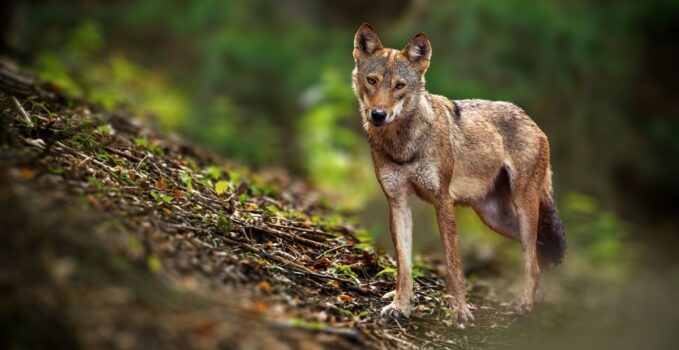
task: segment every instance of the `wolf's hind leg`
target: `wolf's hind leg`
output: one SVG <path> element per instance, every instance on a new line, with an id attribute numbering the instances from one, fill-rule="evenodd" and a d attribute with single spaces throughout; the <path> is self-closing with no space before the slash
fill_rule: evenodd
<path id="1" fill-rule="evenodd" d="M 503 167 L 497 175 L 491 191 L 482 199 L 471 204 L 473 208 L 483 222 L 490 228 L 499 234 L 519 242 L 521 241 L 520 223 L 515 209 L 514 200 L 511 192 L 509 175 L 506 167 Z"/>
<path id="2" fill-rule="evenodd" d="M 520 226 L 520 236 L 523 253 L 524 284 L 522 295 L 517 302 L 515 306 L 518 313 L 525 314 L 531 312 L 533 308 L 535 300 L 535 295 L 537 290 L 539 277 L 539 267 L 536 248 L 537 236 L 537 229 L 539 214 L 539 202 L 537 196 L 526 196 L 517 202 L 517 210 Z"/>
<path id="3" fill-rule="evenodd" d="M 546 281 L 547 269 L 549 269 L 545 266 L 539 266 L 539 274 L 536 293 L 535 294 L 535 301 L 536 303 L 540 303 L 544 302 L 546 295 Z"/>

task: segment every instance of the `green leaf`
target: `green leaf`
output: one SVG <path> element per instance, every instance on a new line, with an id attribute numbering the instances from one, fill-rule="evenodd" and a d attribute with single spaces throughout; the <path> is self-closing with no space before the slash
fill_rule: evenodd
<path id="1" fill-rule="evenodd" d="M 105 124 L 98 126 L 95 130 L 95 132 L 104 135 L 112 135 L 115 133 L 114 130 L 110 124 Z"/>
<path id="2" fill-rule="evenodd" d="M 181 172 L 179 176 L 180 181 L 186 186 L 188 190 L 192 190 L 192 179 L 189 173 L 187 172 Z"/>
<path id="3" fill-rule="evenodd" d="M 218 181 L 215 185 L 214 189 L 215 189 L 216 194 L 220 195 L 224 193 L 228 188 L 229 187 L 228 182 L 224 181 Z"/>
<path id="4" fill-rule="evenodd" d="M 238 183 L 241 178 L 242 177 L 240 173 L 235 171 L 229 171 L 228 174 L 229 180 L 234 183 Z"/>
<path id="5" fill-rule="evenodd" d="M 280 212 L 279 208 L 274 205 L 270 204 L 270 205 L 265 206 L 265 208 L 268 212 L 272 214 L 276 214 Z"/>
<path id="6" fill-rule="evenodd" d="M 155 273 L 160 272 L 162 269 L 162 265 L 159 258 L 156 256 L 149 256 L 147 259 L 147 265 L 150 271 L 151 271 Z"/>
<path id="7" fill-rule="evenodd" d="M 161 155 L 163 154 L 163 150 L 153 142 L 146 138 L 140 137 L 138 137 L 134 139 L 135 145 L 145 151 Z"/>
<path id="8" fill-rule="evenodd" d="M 290 325 L 295 328 L 302 328 L 314 330 L 322 330 L 326 328 L 326 326 L 324 323 L 315 321 L 309 322 L 301 318 L 299 318 L 295 317 L 295 318 L 290 319 Z"/>
<path id="9" fill-rule="evenodd" d="M 359 279 L 355 272 L 351 269 L 351 267 L 345 264 L 341 263 L 334 263 L 333 266 L 335 273 L 338 277 L 347 277 L 355 280 Z"/>
<path id="10" fill-rule="evenodd" d="M 354 313 L 350 310 L 333 305 L 333 308 L 337 310 L 341 313 L 348 316 L 353 317 L 351 318 L 355 317 Z"/>
<path id="11" fill-rule="evenodd" d="M 376 274 L 376 276 L 379 276 L 383 274 L 389 274 L 395 277 L 397 272 L 395 268 L 391 267 L 385 267 L 385 268 Z"/>
<path id="12" fill-rule="evenodd" d="M 174 197 L 168 195 L 164 195 L 156 193 L 155 191 L 151 191 L 150 193 L 154 200 L 155 200 L 158 202 L 160 202 L 169 203 L 173 201 Z"/>
<path id="13" fill-rule="evenodd" d="M 56 166 L 49 166 L 48 170 L 53 174 L 62 174 L 64 173 L 64 169 L 60 167 Z"/>
<path id="14" fill-rule="evenodd" d="M 212 182 L 209 178 L 201 176 L 202 177 L 199 177 L 197 181 L 201 184 L 208 188 L 212 188 L 213 186 Z"/>
<path id="15" fill-rule="evenodd" d="M 358 249 L 365 251 L 368 251 L 375 248 L 373 246 L 371 243 L 359 243 L 354 246 L 357 250 Z"/>
<path id="16" fill-rule="evenodd" d="M 227 233 L 231 231 L 232 224 L 230 220 L 226 217 L 224 216 L 220 216 L 217 221 L 217 226 L 223 233 Z"/>
<path id="17" fill-rule="evenodd" d="M 222 174 L 222 169 L 217 166 L 211 166 L 206 169 L 207 174 L 215 181 L 220 179 Z"/>
<path id="18" fill-rule="evenodd" d="M 371 243 L 372 241 L 373 235 L 368 230 L 364 229 L 360 229 L 355 232 L 355 235 L 361 243 Z"/>
<path id="19" fill-rule="evenodd" d="M 150 146 L 150 142 L 148 139 L 140 137 L 138 137 L 134 139 L 135 145 L 141 147 L 146 148 Z"/>
<path id="20" fill-rule="evenodd" d="M 244 192 L 239 195 L 238 199 L 241 204 L 245 203 L 249 198 L 249 197 L 247 193 Z"/>
<path id="21" fill-rule="evenodd" d="M 133 255 L 140 254 L 143 252 L 143 247 L 141 243 L 138 239 L 134 238 L 128 238 L 126 242 L 126 245 L 127 251 Z"/>

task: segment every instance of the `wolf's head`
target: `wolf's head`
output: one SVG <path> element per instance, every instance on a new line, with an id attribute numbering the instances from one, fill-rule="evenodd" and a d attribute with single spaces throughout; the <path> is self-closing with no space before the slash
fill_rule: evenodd
<path id="1" fill-rule="evenodd" d="M 425 81 L 424 75 L 429 65 L 431 54 L 431 45 L 425 33 L 418 34 L 401 50 L 388 49 L 383 47 L 372 26 L 366 23 L 357 30 L 354 40 L 353 56 L 356 66 L 352 74 L 353 81 L 352 86 L 359 101 L 364 128 L 380 127 L 406 117 L 415 109 L 420 95 L 424 90 Z"/>

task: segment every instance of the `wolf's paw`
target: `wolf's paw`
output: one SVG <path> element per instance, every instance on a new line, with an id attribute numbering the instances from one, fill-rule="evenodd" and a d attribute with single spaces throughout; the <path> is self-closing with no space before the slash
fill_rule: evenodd
<path id="1" fill-rule="evenodd" d="M 520 298 L 513 302 L 512 305 L 514 312 L 520 315 L 526 315 L 532 312 L 534 304 L 532 301 L 530 301 L 524 297 L 520 297 Z"/>
<path id="2" fill-rule="evenodd" d="M 411 317 L 412 309 L 409 303 L 398 303 L 394 301 L 383 308 L 380 313 L 380 316 L 384 318 L 401 319 L 407 319 Z"/>
<path id="3" fill-rule="evenodd" d="M 383 300 L 393 300 L 393 299 L 396 294 L 396 290 L 394 290 L 389 292 L 388 292 L 384 294 L 381 298 Z"/>
<path id="4" fill-rule="evenodd" d="M 457 327 L 464 330 L 466 324 L 468 324 L 474 321 L 474 318 L 467 303 L 464 302 L 460 303 L 451 298 L 449 302 L 449 306 L 453 313 L 453 317 Z"/>

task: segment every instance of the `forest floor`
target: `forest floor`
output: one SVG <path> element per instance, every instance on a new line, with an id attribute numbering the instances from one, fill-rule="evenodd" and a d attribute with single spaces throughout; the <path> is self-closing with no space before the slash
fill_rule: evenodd
<path id="1" fill-rule="evenodd" d="M 381 322 L 378 311 L 389 302 L 380 297 L 394 288 L 394 260 L 374 250 L 365 231 L 334 209 L 304 183 L 287 178 L 284 173 L 255 173 L 174 137 L 162 135 L 127 114 L 106 111 L 63 94 L 55 86 L 32 78 L 3 63 L 0 67 L 0 146 L 0 220 L 4 241 L 0 250 L 0 288 L 5 296 L 0 301 L 2 337 L 0 347 L 184 348 L 480 348 L 506 346 L 525 337 L 528 321 L 497 300 L 493 285 L 471 282 L 468 293 L 476 320 L 466 329 L 457 329 L 445 304 L 443 279 L 434 267 L 437 262 L 425 257 L 416 270 L 413 319 L 402 322 Z"/>

